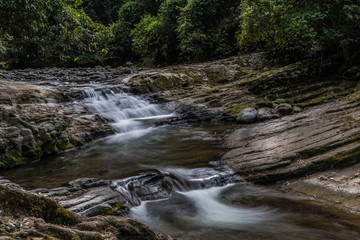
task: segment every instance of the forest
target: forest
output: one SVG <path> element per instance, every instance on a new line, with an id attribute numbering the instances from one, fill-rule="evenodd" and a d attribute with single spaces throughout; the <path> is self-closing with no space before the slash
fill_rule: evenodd
<path id="1" fill-rule="evenodd" d="M 241 53 L 260 51 L 271 51 L 275 54 L 288 56 L 297 59 L 305 57 L 331 57 L 346 65 L 354 64 L 360 58 L 360 0 L 336 0 L 330 1 L 310 0 L 0 0 L 0 67 L 5 68 L 49 67 L 53 66 L 68 67 L 107 65 L 117 66 L 129 62 L 141 63 L 147 66 L 160 66 L 172 64 L 197 62 L 223 58 Z"/>

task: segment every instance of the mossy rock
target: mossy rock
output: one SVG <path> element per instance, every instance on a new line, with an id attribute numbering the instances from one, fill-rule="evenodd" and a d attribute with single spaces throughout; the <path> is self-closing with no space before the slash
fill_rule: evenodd
<path id="1" fill-rule="evenodd" d="M 0 209 L 6 214 L 11 215 L 16 217 L 20 217 L 24 216 L 41 218 L 48 222 L 56 224 L 73 225 L 79 222 L 79 217 L 73 213 L 69 212 L 52 200 L 47 198 L 28 193 L 24 191 L 0 185 Z"/>

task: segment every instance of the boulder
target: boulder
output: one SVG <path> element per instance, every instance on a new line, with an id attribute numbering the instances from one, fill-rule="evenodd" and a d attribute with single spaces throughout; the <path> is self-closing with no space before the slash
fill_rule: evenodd
<path id="1" fill-rule="evenodd" d="M 291 105 L 286 103 L 282 103 L 278 105 L 275 107 L 275 111 L 276 110 L 282 115 L 289 115 L 293 113 L 293 109 Z"/>
<path id="2" fill-rule="evenodd" d="M 236 119 L 236 122 L 241 123 L 247 124 L 256 122 L 257 118 L 257 111 L 254 107 L 250 107 L 242 110 L 238 115 Z"/>
<path id="3" fill-rule="evenodd" d="M 279 117 L 279 115 L 277 111 L 271 108 L 265 107 L 264 107 L 257 110 L 257 119 L 258 121 L 262 121 L 270 119 Z"/>

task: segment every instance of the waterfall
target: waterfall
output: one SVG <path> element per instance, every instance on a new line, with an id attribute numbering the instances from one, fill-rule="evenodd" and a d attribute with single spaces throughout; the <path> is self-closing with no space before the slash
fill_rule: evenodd
<path id="1" fill-rule="evenodd" d="M 195 169 L 175 168 L 167 168 L 140 174 L 135 176 L 124 179 L 111 181 L 112 188 L 118 192 L 127 202 L 130 206 L 136 206 L 140 205 L 142 201 L 157 200 L 167 198 L 174 192 L 186 192 L 196 190 L 208 189 L 214 187 L 224 186 L 229 184 L 243 181 L 243 179 L 237 175 L 233 170 L 224 167 L 215 169 L 211 168 L 199 168 Z"/>
<path id="2" fill-rule="evenodd" d="M 174 194 L 189 194 L 189 192 L 205 190 L 215 187 L 222 187 L 234 183 L 244 181 L 234 171 L 226 167 L 189 169 L 187 168 L 169 168 L 156 168 L 153 170 L 123 179 L 111 181 L 111 188 L 117 192 L 125 201 L 124 206 L 131 208 L 142 205 L 145 202 L 163 199 L 167 199 Z M 153 131 L 154 127 L 146 123 L 150 122 L 156 119 L 161 119 L 173 116 L 156 104 L 152 104 L 147 101 L 136 96 L 132 96 L 123 92 L 119 89 L 99 88 L 87 88 L 83 91 L 85 98 L 85 102 L 89 109 L 112 122 L 112 127 L 119 133 L 109 139 L 117 142 L 125 140 L 127 144 L 134 144 L 141 137 Z M 136 139 L 133 141 L 127 141 L 130 139 Z"/>
<path id="3" fill-rule="evenodd" d="M 85 98 L 85 102 L 91 112 L 95 112 L 106 119 L 110 120 L 115 131 L 122 135 L 118 137 L 130 137 L 128 138 L 140 137 L 149 132 L 152 128 L 145 125 L 144 123 L 151 120 L 168 118 L 174 115 L 163 109 L 157 104 L 152 104 L 147 101 L 136 96 L 132 96 L 123 92 L 119 89 L 97 89 L 88 87 L 83 90 Z"/>

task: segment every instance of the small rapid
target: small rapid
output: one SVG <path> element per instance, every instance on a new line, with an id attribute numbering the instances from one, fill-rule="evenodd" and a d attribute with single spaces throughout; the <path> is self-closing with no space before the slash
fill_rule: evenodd
<path id="1" fill-rule="evenodd" d="M 111 181 L 111 187 L 115 190 L 126 200 L 129 207 L 138 206 L 144 201 L 164 199 L 169 197 L 176 192 L 187 192 L 195 190 L 200 190 L 223 186 L 234 183 L 244 181 L 230 169 L 226 168 L 198 168 L 194 169 L 176 168 L 167 168 L 163 169 L 159 169 L 146 172 L 138 175 L 123 179 Z"/>
<path id="2" fill-rule="evenodd" d="M 85 99 L 85 103 L 91 111 L 97 113 L 102 117 L 112 122 L 111 125 L 118 134 L 117 139 L 125 139 L 142 137 L 150 132 L 155 128 L 143 125 L 145 121 L 164 119 L 174 116 L 173 114 L 163 109 L 158 104 L 152 104 L 145 100 L 135 96 L 130 95 L 117 88 L 109 89 L 91 87 L 83 88 L 83 92 Z"/>

